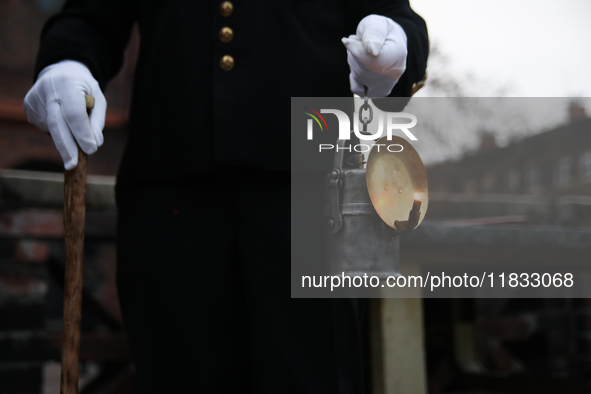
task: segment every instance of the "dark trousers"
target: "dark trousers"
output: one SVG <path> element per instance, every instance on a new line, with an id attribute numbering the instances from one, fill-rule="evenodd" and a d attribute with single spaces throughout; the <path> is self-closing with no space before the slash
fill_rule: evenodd
<path id="1" fill-rule="evenodd" d="M 290 174 L 247 169 L 237 169 L 223 174 L 205 174 L 189 179 L 146 183 L 118 188 L 118 291 L 125 324 L 136 365 L 137 393 L 320 393 L 365 393 L 367 389 L 364 329 L 365 303 L 354 299 L 291 299 L 290 294 Z"/>

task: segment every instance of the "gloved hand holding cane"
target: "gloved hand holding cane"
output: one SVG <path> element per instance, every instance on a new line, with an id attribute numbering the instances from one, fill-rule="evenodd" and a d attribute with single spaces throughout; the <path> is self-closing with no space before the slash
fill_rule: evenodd
<path id="1" fill-rule="evenodd" d="M 62 360 L 60 390 L 61 394 L 78 394 L 78 377 L 82 296 L 86 187 L 86 154 L 94 153 L 103 142 L 102 130 L 105 123 L 106 101 L 97 83 L 86 66 L 74 61 L 64 61 L 45 68 L 40 74 L 37 81 L 25 98 L 25 111 L 29 121 L 41 129 L 50 133 L 65 163 L 64 192 L 65 279 L 64 284 L 64 311 L 62 345 Z"/>
<path id="2" fill-rule="evenodd" d="M 90 154 L 94 153 L 103 143 L 103 136 L 102 131 L 104 127 L 107 104 L 104 96 L 98 84 L 87 67 L 81 63 L 70 60 L 65 60 L 42 69 L 35 84 L 27 94 L 24 101 L 24 108 L 28 121 L 44 131 L 50 133 L 63 160 L 65 169 L 70 170 L 77 166 L 78 160 L 78 144 L 83 152 Z M 89 117 L 86 109 L 85 94 L 95 97 L 94 107 Z"/>

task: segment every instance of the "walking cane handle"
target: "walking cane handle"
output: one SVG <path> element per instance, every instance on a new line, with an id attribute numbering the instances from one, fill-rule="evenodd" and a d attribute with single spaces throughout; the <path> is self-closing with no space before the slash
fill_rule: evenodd
<path id="1" fill-rule="evenodd" d="M 85 95 L 85 97 L 86 107 L 88 111 L 92 110 L 94 107 L 95 101 L 94 97 L 89 95 Z"/>

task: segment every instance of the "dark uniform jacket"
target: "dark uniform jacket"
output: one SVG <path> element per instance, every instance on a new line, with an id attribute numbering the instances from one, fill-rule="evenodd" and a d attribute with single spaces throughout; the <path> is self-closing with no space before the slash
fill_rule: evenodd
<path id="1" fill-rule="evenodd" d="M 413 83 L 421 80 L 425 73 L 428 45 L 425 22 L 411 9 L 407 0 L 234 0 L 222 10 L 220 0 L 68 0 L 60 13 L 49 20 L 43 29 L 41 45 L 36 65 L 36 75 L 46 66 L 65 59 L 77 60 L 87 65 L 103 89 L 120 68 L 133 24 L 138 23 L 141 39 L 130 114 L 130 136 L 119 173 L 119 183 L 184 176 L 227 166 L 249 166 L 275 170 L 289 170 L 290 116 L 290 97 L 328 97 L 351 96 L 346 50 L 340 39 L 354 33 L 361 19 L 370 14 L 387 15 L 402 26 L 408 38 L 407 68 L 391 95 L 409 98 Z M 230 42 L 221 42 L 219 32 L 224 27 L 232 28 L 233 36 Z M 224 56 L 231 56 L 234 63 L 232 70 L 224 71 L 219 63 Z M 286 149 L 268 149 L 274 146 Z"/>

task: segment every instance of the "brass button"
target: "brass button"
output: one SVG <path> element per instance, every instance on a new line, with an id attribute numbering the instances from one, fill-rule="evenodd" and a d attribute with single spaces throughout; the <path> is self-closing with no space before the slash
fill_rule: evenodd
<path id="1" fill-rule="evenodd" d="M 228 55 L 224 55 L 220 60 L 220 68 L 224 71 L 231 71 L 234 67 L 235 62 L 233 57 Z"/>
<path id="2" fill-rule="evenodd" d="M 232 29 L 228 27 L 224 27 L 220 30 L 219 34 L 219 38 L 222 43 L 228 43 L 233 40 L 233 36 L 234 34 Z"/>
<path id="3" fill-rule="evenodd" d="M 219 10 L 221 16 L 226 18 L 232 15 L 233 11 L 233 5 L 232 3 L 228 1 L 225 1 L 221 3 Z"/>

